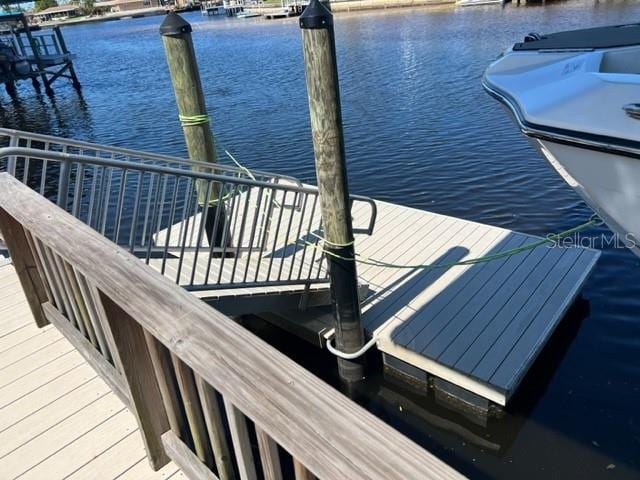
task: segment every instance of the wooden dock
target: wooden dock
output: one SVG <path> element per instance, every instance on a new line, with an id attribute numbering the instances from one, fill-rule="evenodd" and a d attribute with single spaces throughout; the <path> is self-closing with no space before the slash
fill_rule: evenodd
<path id="1" fill-rule="evenodd" d="M 506 404 L 586 281 L 599 256 L 599 251 L 582 248 L 564 248 L 545 245 L 494 261 L 472 265 L 433 269 L 410 268 L 400 269 L 358 264 L 358 274 L 361 285 L 369 287 L 362 306 L 364 327 L 368 337 L 375 336 L 388 368 L 426 384 L 431 377 L 439 379 L 438 387 L 458 396 L 466 391 L 502 406 Z M 378 213 L 373 235 L 356 234 L 356 251 L 364 260 L 368 257 L 384 262 L 403 265 L 447 264 L 510 250 L 540 240 L 534 236 L 385 202 L 376 201 Z M 276 261 L 286 270 L 302 268 L 316 269 L 322 274 L 326 265 L 318 259 L 294 254 L 306 237 L 283 235 L 276 239 L 278 250 L 290 252 Z M 232 292 L 216 292 L 217 296 L 231 295 L 251 297 L 258 295 L 302 292 L 304 288 L 297 286 L 271 286 L 236 290 Z M 317 312 L 302 313 L 298 311 L 290 313 L 291 323 L 311 323 L 328 339 L 333 331 L 325 326 L 331 323 L 330 315 L 324 315 L 324 322 L 317 322 Z M 206 260 L 194 259 L 192 253 L 183 264 L 182 281 L 187 282 L 194 268 L 198 278 L 206 269 Z M 371 212 L 366 204 L 356 204 L 352 211 L 355 231 L 368 223 Z M 246 255 L 237 260 L 242 269 L 266 271 L 267 258 L 258 259 Z M 177 243 L 185 228 L 175 224 L 171 229 L 160 232 L 157 239 L 161 245 L 170 232 L 170 243 Z M 307 212 L 307 218 L 294 218 L 294 224 L 320 224 L 320 211 Z M 198 216 L 186 220 L 187 232 L 199 231 L 201 220 Z M 176 258 L 167 262 L 166 273 L 175 278 Z M 299 214 L 290 208 L 284 215 L 285 222 Z M 314 284 L 311 288 L 326 293 L 327 284 Z M 159 269 L 160 261 L 152 260 L 151 265 Z M 202 298 L 214 292 L 200 292 Z"/>
<path id="2" fill-rule="evenodd" d="M 179 474 L 171 461 L 190 479 L 258 478 L 258 468 L 266 478 L 324 478 L 331 479 L 400 478 L 449 479 L 462 478 L 459 473 L 224 315 L 217 312 L 75 218 L 6 174 L 0 174 L 0 227 L 16 268 L 4 266 L 0 271 L 3 298 L 0 331 L 0 354 L 18 354 L 3 364 L 0 419 L 6 428 L 23 421 L 8 438 L 11 463 L 1 464 L 3 478 L 147 478 L 148 468 L 141 468 L 139 444 L 119 444 L 135 432 L 123 404 L 134 412 L 149 461 L 160 479 Z M 118 395 L 110 394 L 90 370 L 71 387 L 65 374 L 77 373 L 85 365 L 78 352 Z M 52 323 L 78 351 L 71 350 L 48 324 Z M 104 474 L 117 466 L 125 468 L 118 473 Z M 42 328 L 39 333 L 26 323 L 31 321 Z M 86 399 L 80 390 L 88 390 Z"/>
<path id="3" fill-rule="evenodd" d="M 13 266 L 5 263 L 0 270 L 0 477 L 8 479 L 62 479 L 141 480 L 186 478 L 174 463 L 170 463 L 156 473 L 149 465 L 134 415 L 123 404 L 117 396 L 55 327 L 37 328 Z"/>

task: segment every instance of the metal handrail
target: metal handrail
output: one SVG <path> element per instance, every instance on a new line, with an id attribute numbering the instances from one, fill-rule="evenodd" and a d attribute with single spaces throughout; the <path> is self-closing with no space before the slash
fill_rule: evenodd
<path id="1" fill-rule="evenodd" d="M 20 142 L 27 143 L 26 148 L 35 148 L 32 141 L 41 142 L 45 146 L 44 150 L 49 151 L 49 145 L 59 145 L 66 148 L 73 147 L 82 150 L 101 152 L 114 155 L 121 155 L 125 157 L 190 166 L 198 169 L 218 171 L 234 174 L 246 175 L 246 171 L 239 167 L 192 160 L 179 157 L 138 150 L 99 144 L 78 140 L 12 129 L 0 128 L 0 137 L 7 137 L 11 146 L 21 146 Z M 255 176 L 290 181 L 302 186 L 302 182 L 295 177 L 252 169 L 251 173 Z"/>
<path id="2" fill-rule="evenodd" d="M 156 165 L 139 164 L 139 163 L 73 154 L 62 152 L 40 150 L 21 147 L 6 147 L 0 149 L 0 158 L 10 158 L 23 157 L 36 158 L 42 160 L 53 160 L 63 162 L 73 162 L 81 164 L 121 168 L 163 174 L 175 174 L 196 179 L 224 182 L 229 182 L 229 177 L 221 175 Z M 369 235 L 373 233 L 377 216 L 377 207 L 374 200 L 365 196 L 350 194 L 351 201 L 360 201 L 368 204 L 370 208 L 370 218 L 368 226 L 364 229 L 358 229 L 358 233 Z M 285 191 L 310 194 L 318 194 L 317 187 L 310 185 L 304 185 L 293 179 L 296 183 L 292 185 L 278 183 L 278 189 Z M 271 188 L 273 183 L 246 178 L 238 177 L 233 182 L 242 185 L 256 187 Z M 6 170 L 15 177 L 15 166 L 10 160 Z M 279 179 L 289 179 L 279 175 Z"/>
<path id="3" fill-rule="evenodd" d="M 0 149 L 0 160 L 6 160 L 7 171 L 115 242 L 128 248 L 147 263 L 152 263 L 166 275 L 173 275 L 176 282 L 189 289 L 198 290 L 327 282 L 327 272 L 323 265 L 324 258 L 313 246 L 322 235 L 318 188 L 267 176 L 259 180 L 244 176 L 196 171 L 186 164 L 171 166 L 135 162 L 49 150 L 13 146 Z M 357 232 L 371 234 L 377 214 L 375 202 L 366 197 L 352 196 L 352 202 L 365 202 L 371 211 L 368 227 Z"/>

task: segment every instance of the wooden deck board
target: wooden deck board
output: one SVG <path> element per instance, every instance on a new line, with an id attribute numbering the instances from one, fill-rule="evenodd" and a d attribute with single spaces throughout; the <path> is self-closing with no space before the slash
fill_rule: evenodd
<path id="1" fill-rule="evenodd" d="M 0 477 L 26 479 L 126 479 L 130 480 L 180 478 L 178 468 L 172 462 L 158 472 L 153 472 L 148 463 L 135 419 L 118 398 L 53 326 L 48 326 L 41 330 L 36 327 L 12 265 L 0 266 L 0 284 L 3 288 L 3 299 L 20 299 L 21 303 L 0 301 L 0 423 Z"/>
<path id="2" fill-rule="evenodd" d="M 561 256 L 557 259 L 547 255 L 547 263 L 553 262 L 550 269 L 544 269 L 538 286 L 531 292 L 531 288 L 524 285 L 512 298 L 511 302 L 495 317 L 493 321 L 478 338 L 475 344 L 476 348 L 470 348 L 467 354 L 469 368 L 475 364 L 471 374 L 486 381 L 490 379 L 493 373 L 501 363 L 520 335 L 529 325 L 557 287 L 557 279 L 565 276 L 568 269 L 572 267 L 578 255 L 574 255 L 575 250 L 567 249 L 559 252 Z M 533 280 L 536 276 L 534 270 L 529 278 Z M 483 344 L 483 349 L 476 346 Z M 487 349 L 487 345 L 492 346 Z"/>
<path id="3" fill-rule="evenodd" d="M 479 395 L 504 405 L 575 297 L 597 260 L 599 253 L 593 250 L 541 247 L 486 263 L 432 270 L 399 270 L 367 265 L 358 267 L 360 282 L 369 284 L 373 293 L 363 306 L 363 322 L 368 335 L 376 335 L 378 349 L 430 373 L 450 381 Z M 377 201 L 379 218 L 392 219 L 378 225 L 372 237 L 357 236 L 356 251 L 381 261 L 403 264 L 444 263 L 496 253 L 537 241 L 537 237 L 517 233 L 508 230 Z"/>
<path id="4" fill-rule="evenodd" d="M 491 379 L 492 382 L 504 385 L 510 388 L 517 383 L 523 369 L 519 369 L 514 372 L 512 365 L 526 365 L 532 357 L 535 357 L 549 336 L 557 325 L 545 319 L 558 317 L 564 314 L 571 304 L 571 300 L 583 286 L 597 259 L 587 251 L 584 251 L 565 276 L 533 320 L 524 331 L 520 330 L 521 336 L 512 345 L 511 349 L 497 368 Z"/>

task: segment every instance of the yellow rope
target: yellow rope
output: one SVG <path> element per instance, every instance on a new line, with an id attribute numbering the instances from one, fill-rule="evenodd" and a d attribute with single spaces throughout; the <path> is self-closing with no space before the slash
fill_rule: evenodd
<path id="1" fill-rule="evenodd" d="M 179 115 L 179 119 L 183 126 L 195 126 L 208 123 L 211 121 L 209 115 L 203 114 L 198 115 L 189 116 L 185 115 Z"/>

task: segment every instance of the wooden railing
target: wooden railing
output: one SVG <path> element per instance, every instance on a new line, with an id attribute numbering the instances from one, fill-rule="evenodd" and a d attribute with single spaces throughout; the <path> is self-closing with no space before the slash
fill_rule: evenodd
<path id="1" fill-rule="evenodd" d="M 360 478 L 401 479 L 460 478 L 457 472 L 230 319 L 216 311 L 105 238 L 7 174 L 0 174 L 0 226 L 38 327 L 53 323 L 110 385 L 136 415 L 151 465 L 157 470 L 171 459 L 192 479 L 313 478 L 353 479 Z"/>

